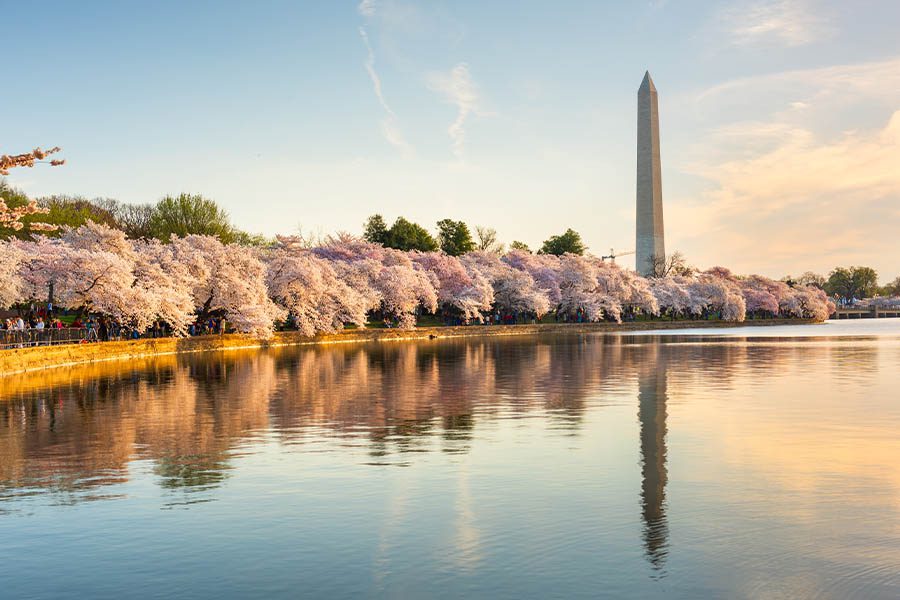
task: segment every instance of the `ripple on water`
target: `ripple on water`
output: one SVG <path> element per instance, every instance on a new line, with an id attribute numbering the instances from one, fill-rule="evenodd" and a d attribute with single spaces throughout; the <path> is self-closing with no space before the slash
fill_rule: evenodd
<path id="1" fill-rule="evenodd" d="M 842 323 L 821 326 L 612 335 L 565 335 L 286 349 L 170 359 L 124 371 L 104 370 L 42 388 L 31 385 L 0 403 L 0 536 L 9 552 L 0 552 L 0 577 L 13 597 L 158 596 L 190 589 L 196 597 L 234 597 L 267 591 L 269 597 L 417 596 L 540 597 L 612 596 L 617 597 L 900 597 L 900 466 L 900 401 L 900 327 L 895 323 Z"/>

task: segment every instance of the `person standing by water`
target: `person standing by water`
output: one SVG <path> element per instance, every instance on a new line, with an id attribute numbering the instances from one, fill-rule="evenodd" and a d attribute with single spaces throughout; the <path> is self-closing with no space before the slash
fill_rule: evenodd
<path id="1" fill-rule="evenodd" d="M 95 323 L 92 317 L 89 317 L 86 322 L 85 325 L 87 332 L 87 341 L 97 341 L 97 332 L 95 327 Z"/>

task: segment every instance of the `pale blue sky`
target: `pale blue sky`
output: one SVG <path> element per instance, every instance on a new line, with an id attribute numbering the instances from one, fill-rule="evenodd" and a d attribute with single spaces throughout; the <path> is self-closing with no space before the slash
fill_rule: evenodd
<path id="1" fill-rule="evenodd" d="M 699 266 L 718 264 L 778 276 L 811 268 L 825 272 L 837 263 L 874 264 L 886 279 L 900 274 L 900 115 L 900 38 L 900 1 L 777 0 L 601 2 L 354 1 L 342 2 L 46 2 L 37 4 L 2 2 L 6 58 L 0 152 L 19 152 L 37 145 L 62 145 L 66 167 L 14 172 L 9 181 L 33 194 L 67 193 L 149 203 L 168 193 L 195 192 L 217 199 L 244 229 L 264 233 L 360 231 L 363 220 L 376 210 L 392 221 L 399 213 L 430 226 L 446 216 L 496 228 L 505 242 L 519 239 L 534 245 L 570 226 L 581 232 L 594 253 L 634 248 L 635 93 L 646 68 L 659 88 L 668 249 L 680 249 Z"/>

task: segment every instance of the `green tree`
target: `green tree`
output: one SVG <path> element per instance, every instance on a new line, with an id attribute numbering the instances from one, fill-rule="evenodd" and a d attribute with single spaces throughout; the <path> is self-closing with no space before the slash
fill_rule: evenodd
<path id="1" fill-rule="evenodd" d="M 882 291 L 883 295 L 890 296 L 900 296 L 900 277 L 896 277 L 893 281 L 889 283 L 884 287 Z"/>
<path id="2" fill-rule="evenodd" d="M 526 243 L 519 241 L 513 241 L 510 245 L 510 249 L 515 250 L 519 250 L 531 253 L 531 249 Z"/>
<path id="3" fill-rule="evenodd" d="M 232 243 L 238 244 L 242 246 L 257 247 L 261 248 L 269 246 L 275 242 L 274 238 L 268 238 L 261 234 L 250 233 L 242 230 L 234 229 L 232 233 Z"/>
<path id="4" fill-rule="evenodd" d="M 580 234 L 570 228 L 560 235 L 553 236 L 544 242 L 542 247 L 539 251 L 540 254 L 546 254 L 561 255 L 567 253 L 581 255 L 585 252 L 586 248 L 582 241 Z"/>
<path id="5" fill-rule="evenodd" d="M 384 220 L 380 214 L 374 214 L 368 218 L 365 224 L 363 236 L 366 241 L 377 244 L 386 245 L 388 238 L 388 229 Z"/>
<path id="6" fill-rule="evenodd" d="M 848 268 L 840 267 L 833 270 L 825 283 L 824 288 L 827 293 L 832 295 L 836 294 L 846 300 L 866 298 L 876 294 L 878 289 L 877 282 L 877 272 L 869 267 L 852 266 Z"/>
<path id="7" fill-rule="evenodd" d="M 437 250 L 438 244 L 425 228 L 418 224 L 409 221 L 402 217 L 398 217 L 388 232 L 385 246 L 388 247 L 406 251 L 412 250 L 427 251 L 432 251 Z"/>
<path id="8" fill-rule="evenodd" d="M 821 289 L 826 284 L 826 280 L 823 276 L 808 270 L 802 274 L 797 278 L 796 282 L 800 285 L 817 287 Z"/>
<path id="9" fill-rule="evenodd" d="M 444 219 L 437 222 L 438 232 L 438 240 L 440 249 L 450 256 L 460 256 L 475 249 L 475 245 L 468 227 L 463 221 L 454 221 L 450 219 Z"/>
<path id="10" fill-rule="evenodd" d="M 228 213 L 215 202 L 200 195 L 181 194 L 177 196 L 166 196 L 154 206 L 149 224 L 150 235 L 167 243 L 173 234 L 181 237 L 192 234 L 217 236 L 223 243 L 231 243 L 237 240 L 236 232 L 230 222 Z"/>
<path id="11" fill-rule="evenodd" d="M 92 221 L 112 227 L 117 227 L 115 216 L 108 210 L 96 203 L 79 197 L 59 196 L 38 199 L 38 203 L 42 206 L 49 209 L 49 213 L 43 216 L 42 221 L 56 225 L 77 227 L 83 225 L 88 221 Z"/>
<path id="12" fill-rule="evenodd" d="M 37 199 L 37 203 L 45 212 L 24 215 L 20 220 L 24 225 L 23 229 L 16 230 L 9 228 L 0 228 L 0 238 L 8 239 L 14 237 L 21 239 L 31 239 L 33 232 L 30 225 L 37 223 L 59 226 L 66 226 L 77 227 L 91 221 L 104 224 L 116 228 L 116 222 L 114 216 L 107 210 L 91 201 L 80 197 L 73 197 L 60 195 Z M 16 208 L 27 205 L 31 199 L 22 191 L 11 187 L 4 181 L 0 179 L 0 198 L 3 198 L 9 208 Z M 40 231 L 41 235 L 52 237 L 59 236 L 62 231 L 58 230 Z"/>

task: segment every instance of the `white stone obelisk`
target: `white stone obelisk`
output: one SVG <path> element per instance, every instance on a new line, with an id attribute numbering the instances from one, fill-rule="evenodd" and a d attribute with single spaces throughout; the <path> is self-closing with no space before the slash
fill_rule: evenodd
<path id="1" fill-rule="evenodd" d="M 646 73 L 638 91 L 637 158 L 636 202 L 636 270 L 645 276 L 652 272 L 652 257 L 665 257 L 665 251 L 661 179 L 658 103 L 657 91 L 648 71 Z"/>

